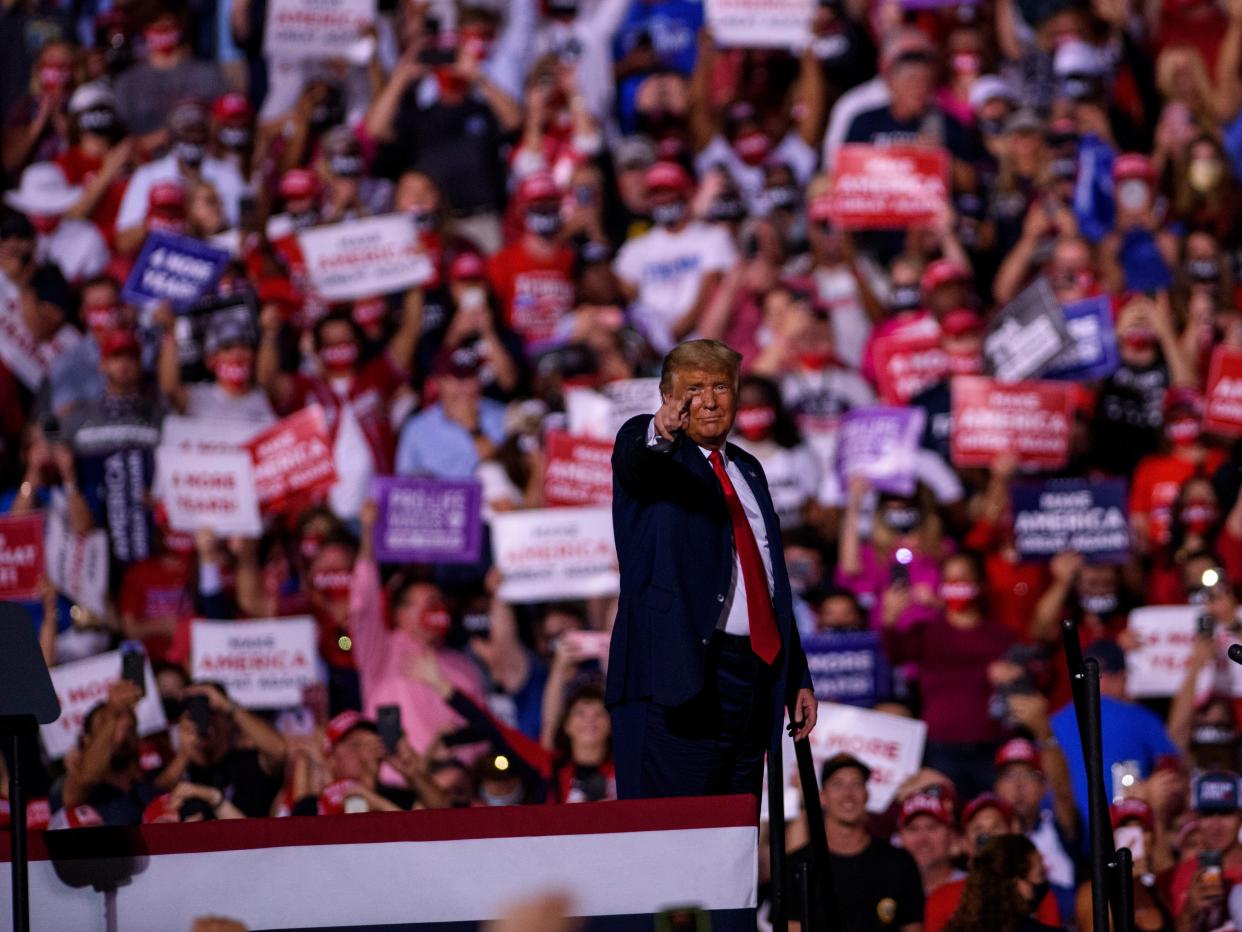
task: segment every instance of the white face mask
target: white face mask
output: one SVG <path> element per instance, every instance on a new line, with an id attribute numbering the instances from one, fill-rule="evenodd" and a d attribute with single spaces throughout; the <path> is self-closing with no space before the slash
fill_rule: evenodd
<path id="1" fill-rule="evenodd" d="M 1141 180 L 1132 179 L 1121 182 L 1117 188 L 1117 199 L 1119 206 L 1127 210 L 1134 211 L 1145 209 L 1150 204 L 1150 190 L 1148 184 Z"/>
<path id="2" fill-rule="evenodd" d="M 485 289 L 478 287 L 470 287 L 461 292 L 458 302 L 459 309 L 465 311 L 475 311 L 480 310 L 486 307 L 487 301 Z"/>

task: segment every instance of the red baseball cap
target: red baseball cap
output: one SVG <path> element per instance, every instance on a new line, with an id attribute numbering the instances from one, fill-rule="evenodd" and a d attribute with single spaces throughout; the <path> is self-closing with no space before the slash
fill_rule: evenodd
<path id="1" fill-rule="evenodd" d="M 1140 799 L 1127 797 L 1119 800 L 1110 807 L 1111 822 L 1114 830 L 1129 821 L 1138 821 L 1144 829 L 1154 830 L 1154 812 L 1148 803 Z"/>
<path id="2" fill-rule="evenodd" d="M 314 197 L 319 192 L 319 179 L 315 172 L 302 168 L 296 168 L 285 172 L 281 177 L 278 188 L 281 198 L 285 200 L 297 200 Z"/>
<path id="3" fill-rule="evenodd" d="M 920 284 L 922 292 L 926 295 L 937 288 L 950 283 L 965 283 L 970 281 L 971 277 L 969 270 L 957 262 L 947 259 L 939 259 L 930 263 L 924 270 Z"/>
<path id="4" fill-rule="evenodd" d="M 465 251 L 458 254 L 451 262 L 449 272 L 450 282 L 481 280 L 487 277 L 486 261 L 477 253 L 472 251 Z"/>
<path id="5" fill-rule="evenodd" d="M 944 825 L 952 827 L 953 823 L 953 815 L 948 801 L 939 795 L 920 792 L 910 796 L 902 802 L 897 821 L 898 829 L 903 828 L 916 816 L 927 815 Z"/>
<path id="6" fill-rule="evenodd" d="M 964 809 L 962 815 L 962 825 L 966 826 L 976 815 L 988 808 L 993 808 L 1000 812 L 1007 821 L 1012 820 L 1013 814 L 1012 807 L 998 796 L 993 793 L 983 793 L 969 802 Z"/>
<path id="7" fill-rule="evenodd" d="M 1042 773 L 1042 768 L 1039 751 L 1032 742 L 1025 738 L 1012 738 L 1001 746 L 996 753 L 994 759 L 994 765 L 998 771 L 1003 767 L 1013 764 L 1025 764 Z"/>
<path id="8" fill-rule="evenodd" d="M 1151 161 L 1148 156 L 1137 153 L 1127 153 L 1117 157 L 1113 165 L 1113 178 L 1118 181 L 1133 179 L 1140 179 L 1148 181 L 1154 180 L 1154 172 Z"/>
<path id="9" fill-rule="evenodd" d="M 127 354 L 136 356 L 140 354 L 141 349 L 140 344 L 134 332 L 128 329 L 115 329 L 108 332 L 102 339 L 100 347 L 101 355 L 106 358 Z"/>
<path id="10" fill-rule="evenodd" d="M 688 191 L 691 186 L 691 179 L 685 169 L 678 163 L 669 161 L 659 161 L 650 167 L 644 175 L 644 184 L 649 191 L 660 190 L 672 190 L 680 192 Z"/>
<path id="11" fill-rule="evenodd" d="M 528 204 L 539 201 L 558 200 L 561 196 L 561 190 L 549 172 L 539 171 L 527 176 L 518 184 L 517 197 L 521 204 Z"/>
<path id="12" fill-rule="evenodd" d="M 170 181 L 155 183 L 151 188 L 148 195 L 148 205 L 149 209 L 162 212 L 185 212 L 185 192 L 181 185 Z"/>
<path id="13" fill-rule="evenodd" d="M 378 731 L 375 723 L 355 710 L 347 710 L 340 713 L 329 721 L 325 729 L 323 744 L 325 754 L 331 754 L 334 749 L 347 735 L 360 728 L 374 732 Z"/>
<path id="14" fill-rule="evenodd" d="M 986 327 L 984 320 L 972 310 L 966 309 L 958 309 L 947 313 L 940 320 L 940 326 L 943 333 L 950 336 L 959 336 L 967 333 L 982 332 Z"/>
<path id="15" fill-rule="evenodd" d="M 294 309 L 301 303 L 301 299 L 291 281 L 283 277 L 274 276 L 261 279 L 258 284 L 257 295 L 260 305 L 272 303 L 280 305 L 283 311 L 288 311 Z"/>
<path id="16" fill-rule="evenodd" d="M 246 96 L 236 92 L 229 92 L 216 99 L 213 107 L 212 114 L 214 119 L 219 122 L 235 121 L 240 122 L 249 122 L 252 115 L 252 109 Z"/>

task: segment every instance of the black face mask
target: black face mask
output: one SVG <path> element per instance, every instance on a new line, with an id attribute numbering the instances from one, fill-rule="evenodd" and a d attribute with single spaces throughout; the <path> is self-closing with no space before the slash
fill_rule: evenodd
<path id="1" fill-rule="evenodd" d="M 637 130 L 641 134 L 657 139 L 674 133 L 680 130 L 682 126 L 682 120 L 671 112 L 661 108 L 639 111 L 636 117 Z"/>
<path id="2" fill-rule="evenodd" d="M 562 221 L 559 211 L 555 208 L 528 209 L 525 214 L 525 225 L 527 230 L 537 236 L 550 239 L 556 236 L 562 228 Z"/>
<path id="3" fill-rule="evenodd" d="M 435 229 L 436 222 L 436 218 L 434 213 L 430 211 L 420 210 L 415 210 L 410 212 L 416 231 L 423 233 L 430 232 Z"/>
<path id="4" fill-rule="evenodd" d="M 345 112 L 343 101 L 339 92 L 335 91 L 330 91 L 321 102 L 313 108 L 310 119 L 312 131 L 320 132 L 344 122 Z"/>
<path id="5" fill-rule="evenodd" d="M 651 212 L 653 221 L 659 226 L 667 228 L 675 226 L 682 221 L 686 213 L 686 205 L 678 200 L 669 203 L 653 205 Z"/>
<path id="6" fill-rule="evenodd" d="M 921 303 L 921 295 L 918 287 L 911 285 L 895 287 L 890 293 L 888 304 L 890 312 L 897 313 L 918 309 Z"/>

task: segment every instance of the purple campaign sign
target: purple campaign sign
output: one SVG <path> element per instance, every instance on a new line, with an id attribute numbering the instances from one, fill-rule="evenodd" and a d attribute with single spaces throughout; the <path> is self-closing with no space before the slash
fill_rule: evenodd
<path id="1" fill-rule="evenodd" d="M 856 473 L 866 475 L 877 490 L 902 495 L 911 495 L 915 487 L 915 459 L 926 416 L 922 407 L 871 406 L 848 411 L 841 417 L 837 433 L 836 466 L 843 487 L 848 486 L 848 477 Z"/>
<path id="2" fill-rule="evenodd" d="M 475 481 L 438 480 L 407 477 L 378 477 L 374 480 L 373 493 L 379 510 L 374 539 L 375 558 L 380 562 L 402 563 L 419 562 L 449 564 L 478 562 L 481 546 L 481 486 Z"/>
<path id="3" fill-rule="evenodd" d="M 203 297 L 212 294 L 229 260 L 228 252 L 192 238 L 160 231 L 153 231 L 148 234 L 122 291 L 122 299 L 135 304 L 166 300 L 180 313 L 195 304 Z"/>

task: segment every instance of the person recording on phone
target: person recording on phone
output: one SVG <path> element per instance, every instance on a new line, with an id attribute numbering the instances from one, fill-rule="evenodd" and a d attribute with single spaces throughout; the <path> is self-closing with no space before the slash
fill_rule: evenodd
<path id="1" fill-rule="evenodd" d="M 765 752 L 778 747 L 785 708 L 790 706 L 794 738 L 805 738 L 815 726 L 817 706 L 794 619 L 790 585 L 784 564 L 778 517 L 759 461 L 728 441 L 737 410 L 740 354 L 717 340 L 695 340 L 677 346 L 665 357 L 660 382 L 662 403 L 656 414 L 633 417 L 619 430 L 613 454 L 613 518 L 621 580 L 619 605 L 609 654 L 606 699 L 611 714 L 618 794 L 621 798 L 760 793 Z"/>
<path id="2" fill-rule="evenodd" d="M 1239 843 L 1239 831 L 1242 827 L 1242 805 L 1239 801 L 1240 784 L 1237 774 L 1225 771 L 1202 773 L 1192 786 L 1192 806 L 1199 826 L 1200 850 L 1196 857 L 1183 860 L 1175 869 L 1172 881 L 1172 896 L 1177 932 L 1194 932 L 1217 928 L 1225 923 L 1229 910 L 1227 901 L 1232 900 L 1231 889 L 1242 882 L 1242 847 Z"/>

